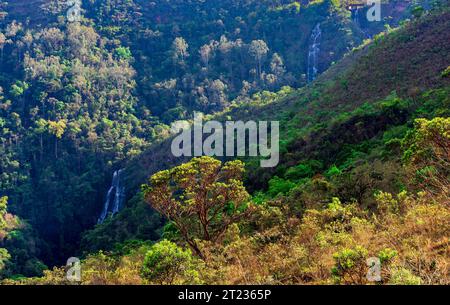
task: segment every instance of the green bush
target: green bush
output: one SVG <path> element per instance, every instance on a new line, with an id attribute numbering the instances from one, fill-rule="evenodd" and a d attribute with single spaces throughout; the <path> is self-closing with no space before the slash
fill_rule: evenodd
<path id="1" fill-rule="evenodd" d="M 322 169 L 322 165 L 323 166 L 321 162 L 316 160 L 309 160 L 307 161 L 302 163 L 288 169 L 285 175 L 286 178 L 290 180 L 295 180 L 303 178 L 310 178 L 313 176 Z"/>
<path id="2" fill-rule="evenodd" d="M 178 246 L 174 243 L 167 240 L 163 240 L 158 243 L 154 244 L 147 253 L 145 257 L 142 270 L 142 274 L 144 278 L 151 282 L 155 282 L 159 284 L 192 284 L 199 283 L 198 274 L 194 267 L 195 267 L 195 260 L 189 248 L 185 250 Z"/>
<path id="3" fill-rule="evenodd" d="M 334 165 L 330 167 L 326 173 L 325 172 L 326 177 L 330 177 L 339 175 L 343 172 L 335 165 Z"/>
<path id="4" fill-rule="evenodd" d="M 378 257 L 380 260 L 381 264 L 384 264 L 388 262 L 394 258 L 398 253 L 397 251 L 390 248 L 385 248 L 379 252 Z"/>
<path id="5" fill-rule="evenodd" d="M 132 58 L 132 54 L 129 48 L 127 47 L 119 47 L 115 50 L 116 55 L 119 59 L 130 60 L 128 59 Z"/>
<path id="6" fill-rule="evenodd" d="M 364 283 L 367 272 L 366 258 L 368 253 L 366 249 L 360 246 L 356 246 L 356 247 L 352 249 L 346 248 L 334 254 L 333 257 L 335 261 L 335 265 L 332 269 L 332 274 L 335 278 L 337 282 L 347 284 L 360 284 Z"/>
<path id="7" fill-rule="evenodd" d="M 403 268 L 393 272 L 390 279 L 389 284 L 396 285 L 420 285 L 421 281 L 420 277 L 418 277 L 412 274 L 409 270 Z"/>
<path id="8" fill-rule="evenodd" d="M 286 194 L 292 189 L 295 187 L 295 183 L 291 182 L 291 181 L 280 178 L 278 176 L 274 176 L 269 182 L 269 187 L 268 192 L 269 196 L 274 197 L 278 195 L 279 194 Z"/>

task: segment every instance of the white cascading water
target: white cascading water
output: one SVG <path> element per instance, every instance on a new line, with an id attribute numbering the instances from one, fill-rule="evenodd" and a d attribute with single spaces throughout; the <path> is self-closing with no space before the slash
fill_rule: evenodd
<path id="1" fill-rule="evenodd" d="M 370 35 L 366 32 L 368 31 L 364 29 L 360 19 L 360 8 L 356 8 L 356 9 L 352 11 L 353 18 L 352 19 L 353 21 L 361 31 L 363 33 L 366 38 L 370 38 Z"/>
<path id="2" fill-rule="evenodd" d="M 356 25 L 360 26 L 359 13 L 359 8 L 357 8 L 353 10 L 353 20 Z"/>
<path id="3" fill-rule="evenodd" d="M 312 82 L 317 76 L 318 72 L 318 59 L 320 51 L 320 41 L 321 35 L 322 33 L 320 28 L 320 24 L 318 23 L 313 30 L 311 35 L 308 56 L 307 74 L 307 78 L 308 82 Z"/>
<path id="4" fill-rule="evenodd" d="M 98 220 L 98 224 L 103 223 L 109 214 L 114 215 L 119 212 L 122 206 L 125 196 L 125 188 L 122 184 L 122 177 L 123 169 L 115 171 L 113 175 L 112 184 L 108 191 L 103 210 Z M 111 205 L 112 202 L 112 207 Z"/>

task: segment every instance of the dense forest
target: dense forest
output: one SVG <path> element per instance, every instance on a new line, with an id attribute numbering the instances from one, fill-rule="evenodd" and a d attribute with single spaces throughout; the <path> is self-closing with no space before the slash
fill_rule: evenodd
<path id="1" fill-rule="evenodd" d="M 372 23 L 365 18 L 368 8 L 355 1 L 333 0 L 296 1 L 288 0 L 82 0 L 80 20 L 70 21 L 67 14 L 74 4 L 61 0 L 15 0 L 0 3 L 0 282 L 8 284 L 68 284 L 66 261 L 70 256 L 82 259 L 81 284 L 368 284 L 366 259 L 376 257 L 381 261 L 381 284 L 448 284 L 450 199 L 450 10 L 448 0 L 431 1 L 383 0 L 380 20 Z M 171 122 L 193 119 L 194 112 L 203 112 L 206 120 L 231 121 L 263 120 L 280 122 L 280 163 L 274 168 L 260 168 L 258 158 L 177 158 L 170 155 Z"/>

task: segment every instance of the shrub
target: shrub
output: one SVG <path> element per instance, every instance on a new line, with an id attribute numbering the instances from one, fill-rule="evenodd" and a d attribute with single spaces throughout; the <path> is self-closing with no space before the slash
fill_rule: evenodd
<path id="1" fill-rule="evenodd" d="M 317 172 L 321 170 L 322 166 L 322 163 L 316 160 L 310 160 L 308 161 L 300 164 L 294 167 L 289 168 L 286 173 L 285 176 L 286 178 L 291 180 L 295 180 L 303 178 L 310 178 L 314 176 Z"/>
<path id="2" fill-rule="evenodd" d="M 336 165 L 332 165 L 334 166 L 331 166 L 328 170 L 325 175 L 328 177 L 336 176 L 341 174 L 342 172 Z"/>
<path id="3" fill-rule="evenodd" d="M 150 248 L 145 257 L 142 270 L 143 277 L 148 280 L 160 284 L 179 284 L 198 283 L 198 272 L 194 269 L 195 261 L 190 250 L 188 249 L 184 250 L 168 240 L 163 240 Z"/>
<path id="4" fill-rule="evenodd" d="M 132 54 L 129 48 L 127 47 L 118 47 L 115 51 L 117 57 L 121 59 L 127 60 L 131 58 L 132 56 Z"/>
<path id="5" fill-rule="evenodd" d="M 267 192 L 269 196 L 274 197 L 280 194 L 286 194 L 292 189 L 295 187 L 295 183 L 291 182 L 291 181 L 280 178 L 278 176 L 274 176 L 273 178 L 269 180 L 269 188 Z"/>
<path id="6" fill-rule="evenodd" d="M 398 285 L 420 285 L 421 281 L 420 277 L 418 277 L 412 274 L 411 271 L 410 271 L 406 269 L 402 268 L 392 272 L 391 279 L 390 278 L 389 284 Z"/>
<path id="7" fill-rule="evenodd" d="M 366 279 L 367 270 L 366 259 L 368 252 L 366 249 L 360 246 L 355 246 L 357 247 L 351 249 L 347 248 L 340 251 L 334 254 L 333 257 L 336 265 L 332 269 L 332 273 L 335 278 L 339 283 L 350 284 L 361 284 L 365 283 Z"/>
<path id="8" fill-rule="evenodd" d="M 385 248 L 379 252 L 378 257 L 380 260 L 381 264 L 383 264 L 387 263 L 394 258 L 398 254 L 397 251 L 394 250 L 390 248 Z"/>
<path id="9" fill-rule="evenodd" d="M 375 198 L 378 205 L 378 210 L 383 213 L 388 213 L 386 212 L 393 213 L 398 213 L 399 209 L 399 204 L 397 200 L 393 198 L 393 195 L 389 193 L 383 192 L 380 191 L 375 194 Z"/>
<path id="10" fill-rule="evenodd" d="M 415 128 L 406 135 L 402 143 L 406 149 L 403 158 L 409 168 L 410 174 L 413 175 L 417 184 L 422 187 L 430 186 L 439 192 L 446 193 L 450 192 L 450 118 L 437 117 L 431 120 L 419 119 L 415 120 Z"/>

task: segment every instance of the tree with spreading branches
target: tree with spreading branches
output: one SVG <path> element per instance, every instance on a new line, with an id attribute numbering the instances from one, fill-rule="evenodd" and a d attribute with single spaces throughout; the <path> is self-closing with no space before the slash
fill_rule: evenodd
<path id="1" fill-rule="evenodd" d="M 198 239 L 214 242 L 219 241 L 230 225 L 237 222 L 251 213 L 252 208 L 249 204 L 249 196 L 242 182 L 242 175 L 244 171 L 244 164 L 238 160 L 227 162 L 222 166 L 222 162 L 210 157 L 200 157 L 193 159 L 189 162 L 168 170 L 161 171 L 153 175 L 150 179 L 150 184 L 142 186 L 146 201 L 156 210 L 171 220 L 190 247 L 198 256 L 203 257 L 197 243 Z"/>

